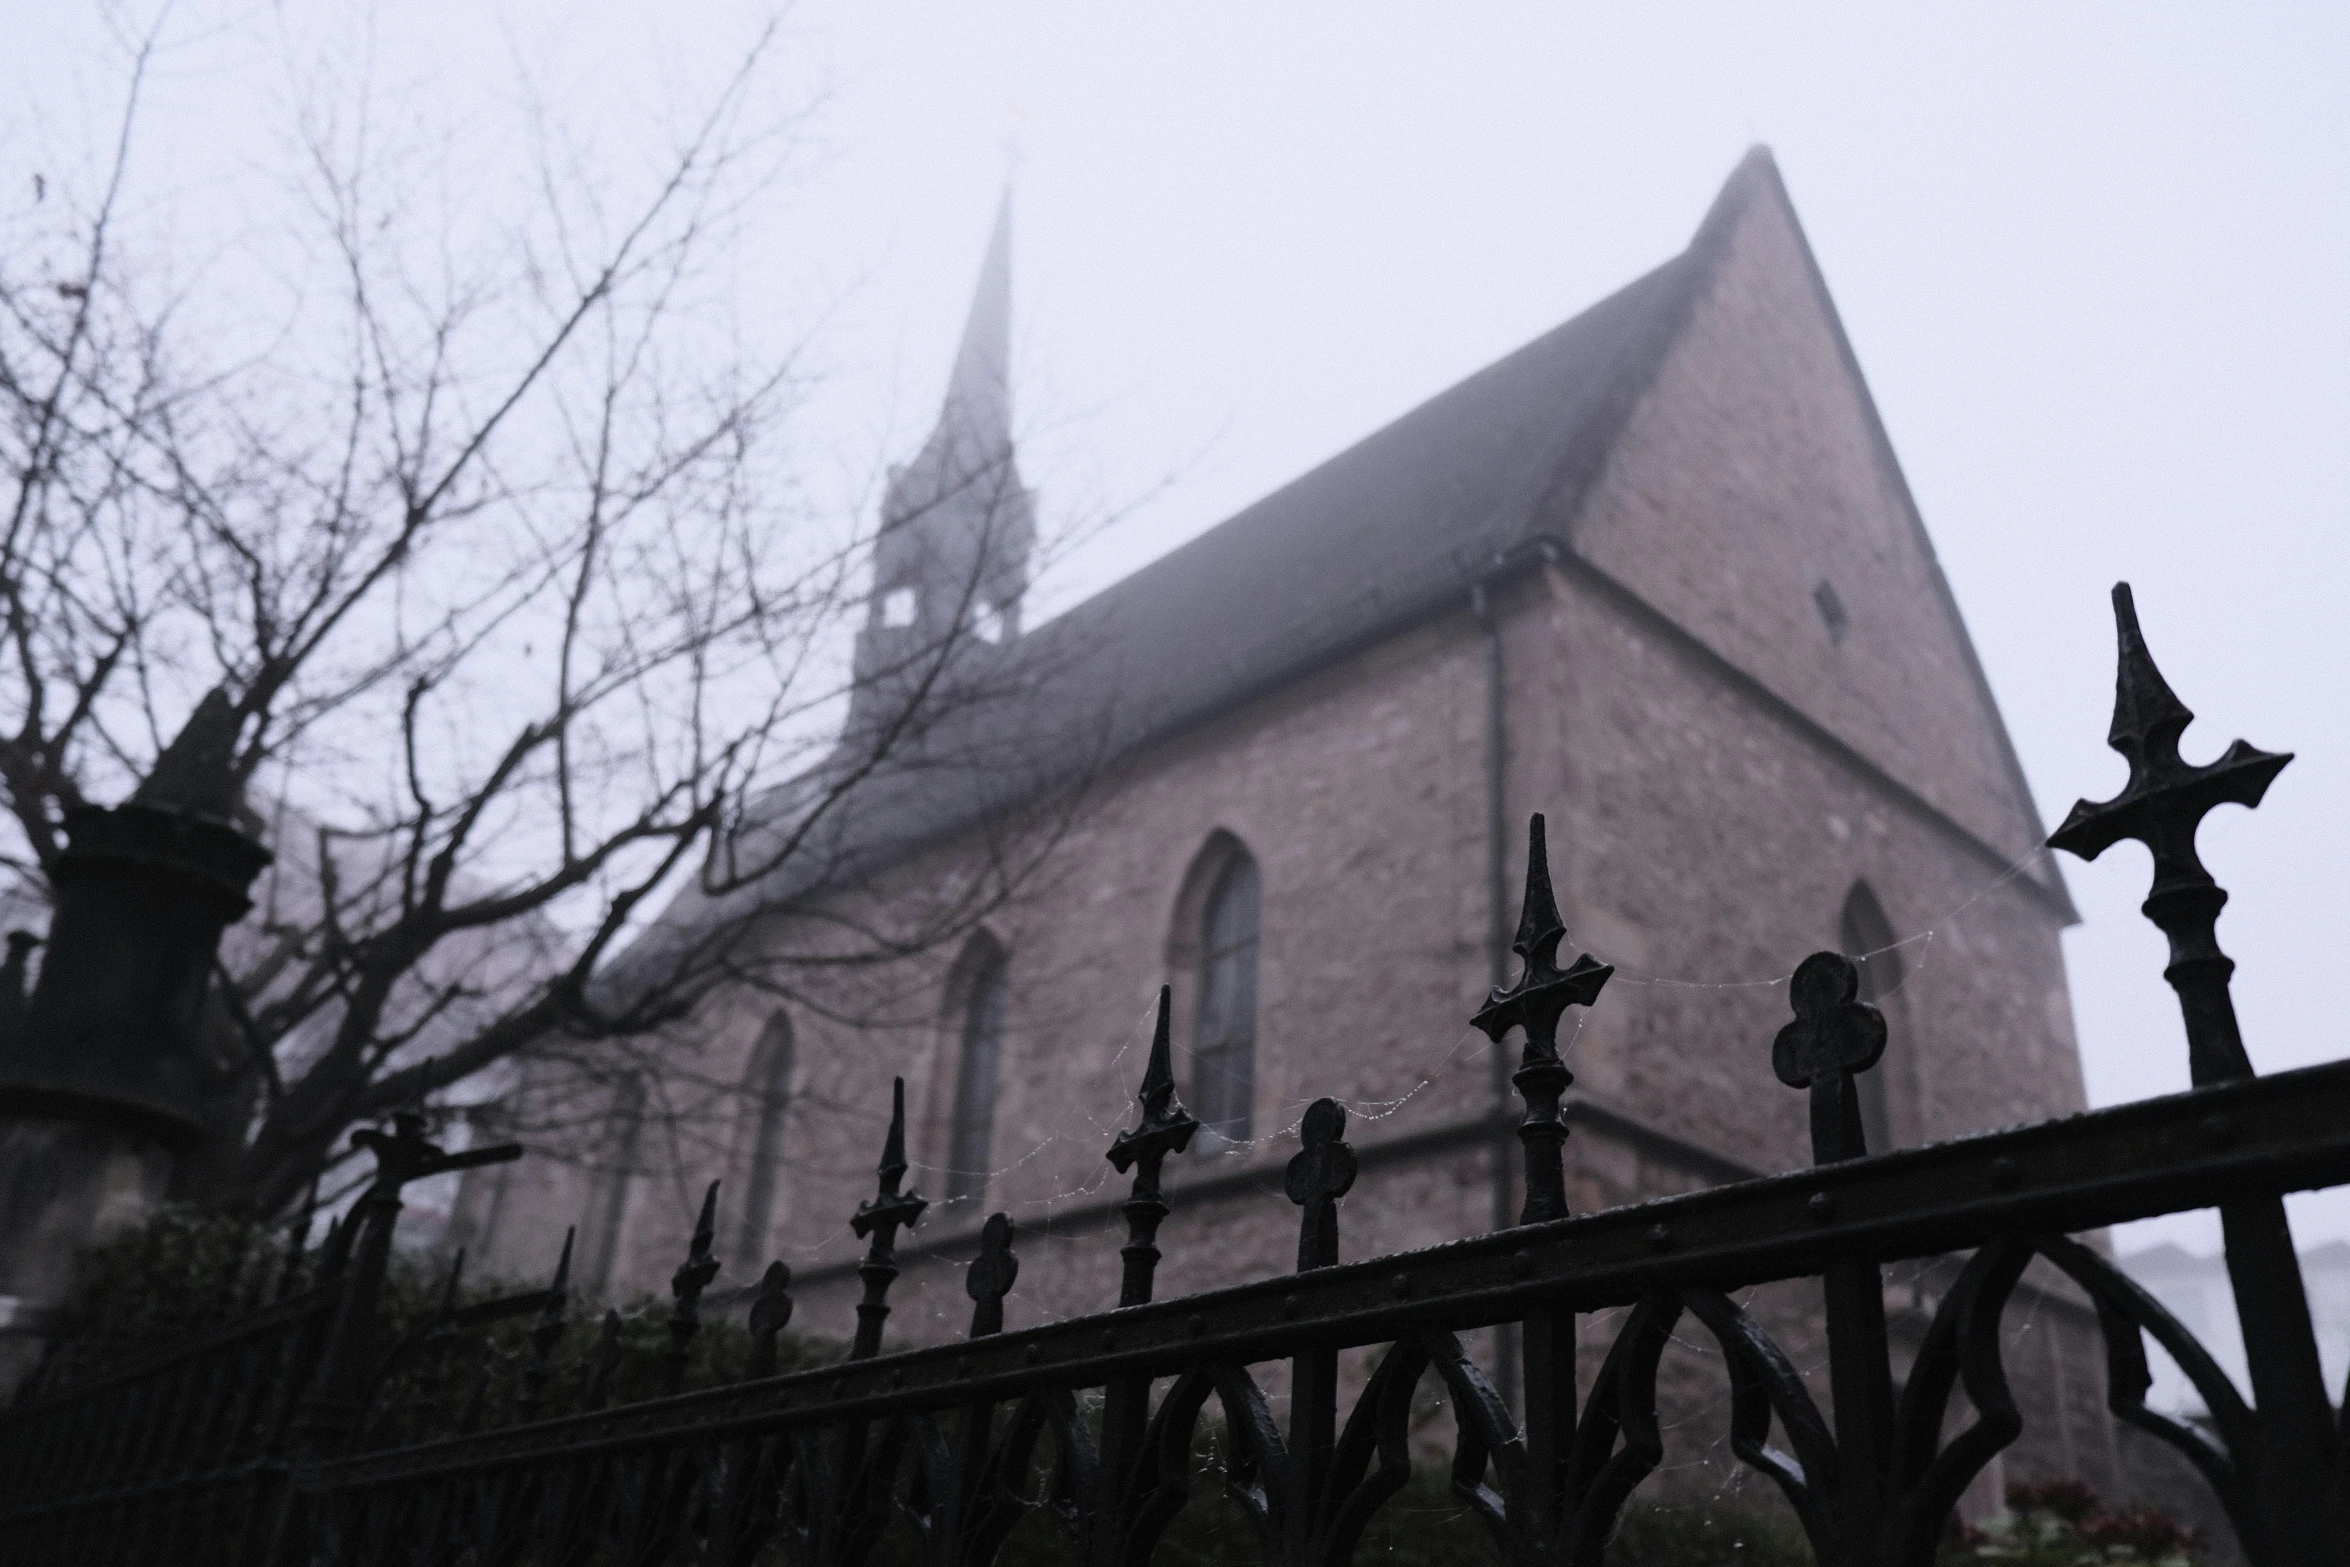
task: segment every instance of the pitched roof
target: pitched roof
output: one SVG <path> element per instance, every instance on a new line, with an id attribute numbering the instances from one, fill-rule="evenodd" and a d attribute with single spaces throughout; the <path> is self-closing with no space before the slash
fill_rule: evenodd
<path id="1" fill-rule="evenodd" d="M 1679 326 L 1705 261 L 1695 247 L 1037 630 L 1087 646 L 1096 681 L 1114 680 L 1120 739 L 1129 745 L 1227 708 L 1446 600 L 1464 598 L 1470 584 L 1512 550 L 1562 522 L 1599 470 L 1616 431 Z"/>
<path id="2" fill-rule="evenodd" d="M 1563 534 L 1720 263 L 1749 204 L 1782 190 L 1769 151 L 1757 146 L 1739 163 L 1684 252 L 1164 556 L 992 654 L 1018 661 L 1021 676 L 941 724 L 922 761 L 868 785 L 825 846 L 822 884 L 837 885 L 1049 786 L 1053 780 L 1207 720 L 1466 597 L 1472 585 L 1521 550 Z"/>

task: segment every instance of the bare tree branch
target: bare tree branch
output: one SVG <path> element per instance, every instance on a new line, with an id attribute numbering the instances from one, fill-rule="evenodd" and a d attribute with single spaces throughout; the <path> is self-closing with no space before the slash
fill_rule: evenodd
<path id="1" fill-rule="evenodd" d="M 795 511 L 789 416 L 799 385 L 795 348 L 761 357 L 710 319 L 707 284 L 733 220 L 758 195 L 773 129 L 754 119 L 778 44 L 770 26 L 612 223 L 604 170 L 567 172 L 559 131 L 536 143 L 535 204 L 486 238 L 418 229 L 386 174 L 379 106 L 369 91 L 301 123 L 299 214 L 328 286 L 302 289 L 286 326 L 244 357 L 215 349 L 177 298 L 160 303 L 118 239 L 154 35 L 137 46 L 108 177 L 87 209 L 0 237 L 0 454 L 12 489 L 0 543 L 0 785 L 14 839 L 0 853 L 34 892 L 63 849 L 66 811 L 128 792 L 205 691 L 222 690 L 240 720 L 237 778 L 276 802 L 261 915 L 232 931 L 222 955 L 218 1061 L 229 1156 L 209 1161 L 201 1199 L 274 1210 L 339 1166 L 354 1122 L 528 1074 L 557 1101 L 564 1081 L 608 1084 L 639 1072 L 715 988 L 743 984 L 846 1016 L 906 961 L 958 940 L 1037 876 L 1088 755 L 1081 736 L 1044 746 L 1000 718 L 1041 672 L 980 639 L 980 575 L 963 582 L 948 627 L 877 672 L 853 734 L 840 734 L 848 638 L 869 610 L 859 574 L 870 540 L 854 522 Z M 846 896 L 914 802 L 962 797 L 1010 810 L 965 872 L 885 908 Z"/>

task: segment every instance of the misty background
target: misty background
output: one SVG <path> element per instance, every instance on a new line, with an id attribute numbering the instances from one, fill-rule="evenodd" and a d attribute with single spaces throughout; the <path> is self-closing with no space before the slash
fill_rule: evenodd
<path id="1" fill-rule="evenodd" d="M 784 13 L 773 110 L 794 122 L 788 160 L 758 209 L 738 214 L 733 306 L 746 339 L 798 347 L 812 380 L 798 415 L 810 505 L 872 509 L 881 462 L 907 455 L 933 416 L 995 201 L 1014 182 L 1015 383 L 1025 467 L 1045 515 L 1092 528 L 1038 588 L 1038 619 L 1154 558 L 1678 251 L 1746 146 L 1773 147 L 1986 667 L 2047 823 L 2120 787 L 2122 763 L 2103 747 L 2113 679 L 2108 585 L 2130 579 L 2156 658 L 2199 720 L 2184 749 L 2203 761 L 2237 737 L 2298 755 L 2257 815 L 2223 808 L 2204 829 L 2205 860 L 2234 898 L 2221 925 L 2249 1051 L 2264 1072 L 2340 1057 L 2350 765 L 2349 635 L 2338 607 L 2350 449 L 2350 18 L 2333 6 L 1598 6 L 813 3 Z M 180 5 L 167 18 L 132 177 L 174 276 L 217 292 L 285 199 L 283 131 L 319 58 L 378 84 L 387 135 L 423 104 L 461 128 L 428 154 L 453 183 L 495 166 L 501 126 L 547 112 L 625 128 L 687 115 L 733 68 L 769 13 L 732 2 L 685 7 L 421 0 L 364 16 L 334 5 Z M 2109 1103 L 2185 1087 L 2185 1052 L 2158 933 L 2138 915 L 2148 863 L 2134 844 L 2063 868 L 2085 920 L 2065 941 L 2091 1101 Z M 121 105 L 124 35 L 146 16 L 9 1 L 0 108 L 12 205 L 37 172 L 88 179 Z M 2350 1235 L 2350 1199 L 2296 1200 L 2302 1242 Z M 2217 1223 L 2190 1214 L 2135 1227 L 2124 1248 L 2164 1236 L 2210 1250 Z M 1826 928 L 1790 936 L 1791 954 L 1834 940 Z"/>

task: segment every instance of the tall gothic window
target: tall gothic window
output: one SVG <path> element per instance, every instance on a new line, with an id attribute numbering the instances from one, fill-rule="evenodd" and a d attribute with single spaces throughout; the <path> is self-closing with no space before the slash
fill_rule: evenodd
<path id="1" fill-rule="evenodd" d="M 1881 1006 L 1899 990 L 1905 974 L 1893 927 L 1872 889 L 1864 881 L 1853 884 L 1842 911 L 1840 938 L 1843 952 L 1856 961 L 1860 1001 Z M 1890 1055 L 1903 1044 L 1896 1030 L 1877 1066 L 1854 1079 L 1864 1132 L 1870 1153 L 1889 1151 L 1894 1145 L 1889 1089 Z"/>
<path id="2" fill-rule="evenodd" d="M 615 1090 L 609 1115 L 605 1167 L 595 1182 L 591 1213 L 594 1252 L 591 1266 L 585 1270 L 588 1288 L 597 1295 L 608 1295 L 619 1254 L 631 1178 L 634 1172 L 643 1127 L 645 1091 L 642 1079 L 632 1076 L 623 1079 Z"/>
<path id="3" fill-rule="evenodd" d="M 766 1251 L 775 1207 L 796 1059 L 795 1037 L 788 1016 L 780 1010 L 771 1016 L 755 1045 L 743 1083 L 743 1099 L 751 1117 L 750 1158 L 737 1254 L 754 1268 Z"/>
<path id="4" fill-rule="evenodd" d="M 1008 989 L 1008 964 L 1002 950 L 982 934 L 965 958 L 962 991 L 961 1048 L 947 1175 L 947 1202 L 976 1204 L 984 1198 L 988 1182 Z"/>
<path id="5" fill-rule="evenodd" d="M 1235 846 L 1232 857 L 1218 876 L 1204 906 L 1201 930 L 1197 1024 L 1191 1074 L 1191 1108 L 1202 1124 L 1228 1140 L 1243 1141 L 1252 1134 L 1261 900 L 1260 876 L 1254 860 Z"/>

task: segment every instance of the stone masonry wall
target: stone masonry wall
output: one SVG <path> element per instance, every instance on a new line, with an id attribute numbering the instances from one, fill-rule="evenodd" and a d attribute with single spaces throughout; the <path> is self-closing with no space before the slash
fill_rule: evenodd
<path id="1" fill-rule="evenodd" d="M 1844 898 L 1865 880 L 1904 939 L 1885 1068 L 1895 1139 L 1908 1144 L 2071 1111 L 2083 1100 L 2057 932 L 2069 912 L 2052 871 L 2029 860 L 2038 832 L 1926 550 L 1812 282 L 1791 213 L 1758 201 L 1577 518 L 1559 520 L 1569 550 L 1502 592 L 1511 887 L 1521 871 L 1526 813 L 1543 809 L 1571 945 L 1619 967 L 1568 1051 L 1580 1092 L 1641 1136 L 1579 1131 L 1568 1150 L 1575 1200 L 1604 1206 L 1808 1160 L 1803 1097 L 1770 1076 L 1769 1042 L 1787 1017 L 1784 979 L 1807 953 L 1837 944 Z M 1279 1192 L 1298 1114 L 1324 1093 L 1348 1103 L 1366 1167 L 1343 1217 L 1348 1258 L 1445 1241 L 1491 1223 L 1491 1143 L 1462 1127 L 1491 1113 L 1487 1044 L 1465 1025 L 1487 982 L 1483 640 L 1466 604 L 1121 762 L 1096 788 L 1036 883 L 988 929 L 1010 956 L 1009 1004 L 988 1193 L 957 1211 L 936 1205 L 909 1249 L 890 1327 L 905 1342 L 960 1334 L 970 1313 L 958 1266 L 983 1213 L 1004 1207 L 1025 1226 L 1013 1325 L 1104 1308 L 1116 1294 L 1116 1183 L 1101 1155 L 1131 1114 L 1158 985 L 1174 984 L 1178 1048 L 1193 1027 L 1184 890 L 1203 849 L 1227 833 L 1257 858 L 1264 882 L 1254 1141 L 1173 1161 L 1161 1295 L 1286 1271 L 1294 1265 L 1295 1212 Z M 774 1224 L 720 1281 L 747 1284 L 773 1256 L 798 1272 L 801 1328 L 846 1337 L 859 1250 L 846 1221 L 871 1186 L 893 1074 L 907 1079 L 913 1184 L 940 1195 L 958 1063 L 949 951 L 871 977 L 859 1027 L 797 1008 L 798 1070 Z M 493 1259 L 542 1268 L 564 1226 L 623 1199 L 611 1287 L 659 1291 L 679 1256 L 704 1179 L 746 1187 L 748 1102 L 684 1155 L 625 1184 L 565 1166 L 562 1146 L 468 1191 L 462 1220 Z M 2118 1486 L 2118 1459 L 2087 1319 L 2054 1283 L 2020 1300 L 2010 1328 L 2030 1430 L 2005 1461 L 2011 1474 L 2075 1473 Z M 737 1080 L 774 1003 L 748 994 L 718 998 L 678 1046 L 677 1072 L 720 1087 Z M 1701 1434 L 1723 1391 L 1700 1351 L 1674 1351 L 1678 1489 L 1729 1485 L 1723 1444 Z M 1799 1289 L 1776 1286 L 1761 1306 L 1807 1370 L 1818 1367 L 1816 1315 Z M 955 872 L 970 847 L 950 845 L 900 865 L 862 896 L 880 905 Z M 1834 635 L 1813 596 L 1825 579 L 1848 619 Z M 1188 1201 L 1183 1188 L 1213 1178 L 1225 1194 Z"/>

